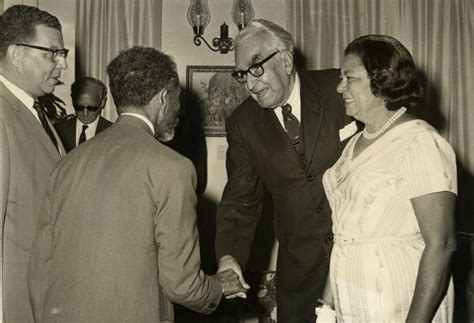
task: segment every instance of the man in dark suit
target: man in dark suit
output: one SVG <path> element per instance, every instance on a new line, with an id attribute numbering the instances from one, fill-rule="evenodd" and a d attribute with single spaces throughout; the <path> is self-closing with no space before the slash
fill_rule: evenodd
<path id="1" fill-rule="evenodd" d="M 29 256 L 41 204 L 44 199 L 48 175 L 65 151 L 60 139 L 41 105 L 37 99 L 45 94 L 52 93 L 67 65 L 66 59 L 68 52 L 64 45 L 60 21 L 54 16 L 33 6 L 16 5 L 9 8 L 0 16 L 0 193 L 0 242 L 2 246 L 0 273 L 2 280 L 3 311 L 0 307 L 0 321 L 9 322 L 32 322 L 33 318 L 26 285 L 26 273 Z"/>
<path id="2" fill-rule="evenodd" d="M 211 277 L 204 274 L 200 268 L 199 242 L 196 224 L 195 207 L 197 198 L 195 194 L 196 176 L 192 163 L 186 158 L 160 143 L 154 136 L 164 142 L 173 138 L 180 106 L 179 99 L 180 87 L 175 65 L 170 57 L 153 48 L 135 47 L 119 54 L 107 67 L 111 90 L 119 115 L 117 122 L 101 135 L 79 146 L 61 160 L 51 174 L 45 202 L 38 223 L 37 234 L 31 254 L 28 275 L 28 285 L 36 321 L 75 322 L 173 322 L 173 301 L 208 315 L 215 309 L 224 295 L 242 290 L 237 274 L 230 271 Z"/>
<path id="3" fill-rule="evenodd" d="M 291 35 L 282 28 L 268 21 L 259 19 L 252 22 L 239 33 L 235 41 L 235 54 L 236 70 L 233 74 L 237 81 L 245 84 L 250 97 L 240 105 L 226 122 L 227 138 L 229 145 L 227 153 L 227 167 L 228 179 L 217 214 L 216 254 L 219 260 L 219 271 L 231 268 L 238 272 L 243 283 L 241 268 L 245 268 L 257 224 L 261 215 L 264 189 L 268 190 L 273 200 L 275 234 L 279 244 L 276 279 L 277 299 L 277 318 L 279 322 L 315 322 L 314 309 L 323 290 L 329 265 L 329 257 L 332 246 L 331 211 L 322 187 L 322 175 L 338 158 L 347 140 L 357 129 L 355 123 L 345 115 L 344 104 L 335 90 L 340 78 L 338 70 L 296 72 L 293 59 L 293 44 Z"/>
<path id="4" fill-rule="evenodd" d="M 113 124 L 111 122 L 100 116 L 100 114 L 105 105 L 107 98 L 107 89 L 104 83 L 97 79 L 90 77 L 85 77 L 74 82 L 71 87 L 71 96 L 74 108 L 77 116 L 68 120 L 55 124 L 55 127 L 62 140 L 67 152 L 71 151 L 74 148 L 85 141 L 93 137 Z"/>

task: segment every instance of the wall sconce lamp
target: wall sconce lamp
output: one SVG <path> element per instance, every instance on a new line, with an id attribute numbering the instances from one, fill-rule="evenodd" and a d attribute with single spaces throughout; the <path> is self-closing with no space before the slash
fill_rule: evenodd
<path id="1" fill-rule="evenodd" d="M 220 52 L 221 54 L 225 54 L 233 50 L 233 39 L 228 36 L 228 25 L 224 22 L 220 27 L 220 37 L 213 38 L 212 43 L 212 47 L 203 36 L 205 28 L 207 27 L 210 21 L 210 13 L 208 5 L 208 0 L 190 0 L 190 4 L 187 15 L 188 21 L 192 27 L 195 35 L 193 41 L 196 46 L 200 46 L 203 42 L 207 45 L 209 49 L 215 52 Z M 233 22 L 237 25 L 240 30 L 253 20 L 254 16 L 254 11 L 250 0 L 234 0 L 232 11 L 232 16 Z"/>
<path id="2" fill-rule="evenodd" d="M 251 4 L 251 0 L 234 0 L 232 11 L 232 17 L 233 21 L 237 26 L 239 30 L 246 26 L 249 23 L 254 19 L 254 12 L 253 8 Z"/>

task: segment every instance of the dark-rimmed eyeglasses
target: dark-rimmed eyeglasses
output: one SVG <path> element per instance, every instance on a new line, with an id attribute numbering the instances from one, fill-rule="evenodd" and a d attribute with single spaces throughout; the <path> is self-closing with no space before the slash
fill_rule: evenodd
<path id="1" fill-rule="evenodd" d="M 69 50 L 65 48 L 61 49 L 50 48 L 33 45 L 25 44 L 16 44 L 16 46 L 21 46 L 35 49 L 40 50 L 47 51 L 52 53 L 52 56 L 53 62 L 57 62 L 58 58 L 62 58 L 66 59 L 68 55 L 69 51 Z"/>
<path id="2" fill-rule="evenodd" d="M 86 109 L 91 112 L 95 112 L 99 110 L 102 107 L 98 106 L 88 106 L 78 105 L 74 105 L 74 108 L 75 110 L 80 112 L 85 110 Z"/>
<path id="3" fill-rule="evenodd" d="M 247 80 L 247 75 L 249 72 L 252 76 L 256 77 L 259 77 L 263 75 L 264 71 L 263 64 L 270 60 L 272 57 L 276 55 L 279 51 L 275 51 L 275 52 L 265 58 L 261 61 L 252 65 L 246 70 L 240 70 L 236 71 L 231 74 L 235 79 L 237 81 L 240 83 L 245 83 Z"/>

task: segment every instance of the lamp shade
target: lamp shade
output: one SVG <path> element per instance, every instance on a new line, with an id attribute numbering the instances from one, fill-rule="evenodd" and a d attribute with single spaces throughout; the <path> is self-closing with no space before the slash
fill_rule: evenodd
<path id="1" fill-rule="evenodd" d="M 189 24 L 193 27 L 194 33 L 197 35 L 202 35 L 204 32 L 204 30 L 208 25 L 210 21 L 210 13 L 208 4 L 208 0 L 190 0 L 190 4 L 187 16 Z"/>
<path id="2" fill-rule="evenodd" d="M 240 29 L 244 27 L 254 19 L 254 11 L 251 2 L 251 0 L 234 0 L 232 11 L 232 17 L 233 21 L 238 27 Z"/>

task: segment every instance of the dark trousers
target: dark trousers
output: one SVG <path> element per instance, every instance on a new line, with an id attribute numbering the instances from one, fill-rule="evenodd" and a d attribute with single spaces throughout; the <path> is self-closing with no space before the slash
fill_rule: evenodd
<path id="1" fill-rule="evenodd" d="M 329 269 L 329 257 L 331 246 L 328 242 L 328 245 L 321 245 L 319 250 L 313 249 L 312 255 L 317 254 L 319 257 L 314 261 L 306 262 L 313 257 L 309 256 L 301 261 L 296 260 L 293 254 L 286 252 L 280 247 L 279 249 L 276 280 L 277 302 L 277 321 L 283 323 L 314 323 L 316 318 L 315 313 L 315 308 L 318 304 L 318 299 L 322 296 Z"/>

